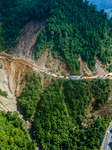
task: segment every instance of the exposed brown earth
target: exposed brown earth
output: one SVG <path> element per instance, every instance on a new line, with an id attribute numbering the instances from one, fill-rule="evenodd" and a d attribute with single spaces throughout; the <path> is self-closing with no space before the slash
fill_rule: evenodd
<path id="1" fill-rule="evenodd" d="M 90 104 L 87 110 L 88 114 L 87 112 L 87 116 L 92 116 L 90 115 L 94 112 L 95 100 L 93 97 L 92 102 L 90 102 Z"/>
<path id="2" fill-rule="evenodd" d="M 31 21 L 25 26 L 23 30 L 21 30 L 20 34 L 17 39 L 18 41 L 19 39 L 19 42 L 16 47 L 12 48 L 12 52 L 15 58 L 20 57 L 18 58 L 27 59 L 29 60 L 29 57 L 31 60 L 30 56 L 31 58 L 30 54 L 31 54 L 36 41 L 37 37 L 42 30 L 45 26 L 45 21 L 41 22 L 39 22 L 35 20 L 34 20 L 32 21 Z"/>
<path id="3" fill-rule="evenodd" d="M 44 70 L 65 76 L 70 76 L 70 71 L 65 60 L 61 61 L 61 59 L 56 59 L 50 54 L 49 53 L 49 49 L 46 49 L 42 56 L 37 60 L 34 60 L 33 53 L 35 43 L 37 38 L 39 34 L 45 26 L 45 21 L 43 22 L 31 21 L 25 27 L 23 31 L 22 29 L 20 36 L 18 37 L 19 41 L 19 42 L 15 48 L 12 48 L 13 54 L 14 55 L 8 55 L 4 53 L 0 54 L 0 66 L 2 66 L 0 69 L 0 87 L 3 91 L 7 91 L 8 95 L 8 98 L 7 98 L 0 96 L 0 110 L 9 111 L 18 111 L 16 98 L 20 95 L 21 92 L 25 85 L 26 84 L 22 84 L 22 80 L 24 75 L 25 75 L 27 70 L 33 71 L 40 72 L 40 69 Z M 96 118 L 99 116 L 103 117 L 106 115 L 110 116 L 112 119 L 112 89 L 111 92 L 111 96 L 108 102 L 102 106 L 99 110 L 95 111 L 94 110 L 94 104 L 95 100 L 92 101 L 88 109 L 88 116 L 92 116 L 93 114 Z M 84 72 L 89 76 L 93 76 L 93 74 L 99 75 L 103 75 L 108 73 L 100 61 L 96 57 L 96 62 L 93 73 L 89 68 L 88 69 L 87 63 L 83 61 L 80 56 L 79 60 L 80 62 L 80 75 L 85 75 Z M 46 77 L 44 73 L 41 73 L 42 77 L 42 83 L 44 88 L 51 82 L 53 77 L 51 76 L 47 76 Z M 31 125 L 31 122 L 27 121 L 23 123 L 26 130 L 30 129 Z M 85 119 L 85 124 L 89 123 Z M 20 117 L 22 118 L 21 114 Z"/>
<path id="4" fill-rule="evenodd" d="M 35 21 L 37 20 L 32 20 L 25 26 L 23 30 L 21 30 L 20 34 L 17 39 L 19 39 L 19 42 L 16 47 L 12 48 L 12 50 L 11 50 L 14 57 L 15 58 L 20 58 L 29 61 L 35 62 L 36 65 L 41 69 L 48 71 L 52 71 L 58 74 L 65 75 L 65 76 L 70 75 L 70 71 L 65 60 L 58 59 L 54 59 L 52 55 L 49 53 L 49 49 L 46 49 L 42 56 L 37 60 L 35 60 L 35 45 L 34 47 L 37 38 L 39 34 L 45 26 L 46 21 L 41 22 Z M 96 59 L 96 63 L 93 72 L 89 69 L 87 63 L 80 57 L 79 56 L 80 66 L 80 75 L 83 76 L 88 75 L 90 76 L 95 74 L 98 75 L 103 75 L 108 72 L 105 69 L 102 64 L 98 59 L 99 58 L 94 58 Z"/>
<path id="5" fill-rule="evenodd" d="M 83 61 L 81 57 L 79 57 L 80 65 L 80 73 L 82 76 L 87 75 L 91 76 L 94 75 L 103 75 L 108 73 L 108 72 L 103 66 L 100 60 L 96 57 L 95 56 L 96 63 L 94 67 L 93 72 L 89 69 L 87 64 L 84 60 Z"/>
<path id="6" fill-rule="evenodd" d="M 46 50 L 40 58 L 35 62 L 38 67 L 39 65 L 39 68 L 44 70 L 58 74 L 65 75 L 65 76 L 69 76 L 70 75 L 70 71 L 69 68 L 68 68 L 66 63 L 64 59 L 62 62 L 61 58 L 59 59 L 57 59 L 53 58 L 52 53 L 51 55 L 48 49 L 46 49 Z"/>
<path id="7" fill-rule="evenodd" d="M 17 109 L 16 100 L 16 96 L 19 95 L 22 90 L 22 88 L 25 86 L 21 84 L 22 79 L 24 75 L 25 75 L 27 70 L 31 70 L 32 72 L 32 68 L 31 65 L 26 65 L 24 61 L 23 60 L 23 64 L 21 60 L 10 61 L 12 60 L 10 59 L 6 60 L 6 57 L 2 56 L 0 56 L 0 67 L 1 65 L 0 72 L 0 89 L 2 89 L 2 90 L 7 92 L 8 93 L 8 97 L 7 101 L 6 98 L 1 97 L 0 99 L 2 99 L 2 104 L 0 105 L 5 105 L 6 103 L 10 105 L 9 106 L 6 110 L 9 111 L 7 110 L 16 111 Z M 4 98 L 4 102 L 3 100 Z M 14 104 L 14 108 L 13 106 Z"/>
<path id="8" fill-rule="evenodd" d="M 25 75 L 27 70 L 30 70 L 32 72 L 34 69 L 35 71 L 35 67 L 32 67 L 32 63 L 25 61 L 21 59 L 12 59 L 12 57 L 11 55 L 9 56 L 5 54 L 0 54 L 0 89 L 7 92 L 8 93 L 8 97 L 6 98 L 2 96 L 0 96 L 0 110 L 2 110 L 6 112 L 8 111 L 15 112 L 13 111 L 17 111 L 19 112 L 19 116 L 22 120 L 23 118 L 22 114 L 21 116 L 21 111 L 18 106 L 17 103 L 17 98 L 20 94 L 25 85 L 25 82 L 22 82 L 22 80 Z M 24 119 L 24 125 L 25 129 L 29 129 L 31 124 L 29 121 L 25 121 Z M 38 68 L 36 68 L 36 71 L 38 74 Z"/>

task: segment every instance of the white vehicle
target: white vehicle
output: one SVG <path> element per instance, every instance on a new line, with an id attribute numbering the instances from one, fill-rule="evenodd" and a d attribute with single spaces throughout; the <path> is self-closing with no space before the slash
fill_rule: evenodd
<path id="1" fill-rule="evenodd" d="M 97 77 L 100 78 L 99 74 Z"/>

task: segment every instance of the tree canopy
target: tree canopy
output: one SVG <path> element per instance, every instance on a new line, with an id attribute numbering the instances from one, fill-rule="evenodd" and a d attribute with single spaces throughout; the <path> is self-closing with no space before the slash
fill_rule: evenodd
<path id="1" fill-rule="evenodd" d="M 61 0 L 63 1 L 57 0 L 33 0 L 35 1 L 27 0 L 21 0 L 17 1 L 9 0 L 8 2 L 5 0 L 0 2 L 0 51 L 4 50 L 9 45 L 15 46 L 18 42 L 16 39 L 20 31 L 24 26 L 25 24 L 34 19 L 39 21 L 43 19 L 46 20 L 46 26 L 40 34 L 37 40 L 36 45 L 37 54 L 36 55 L 38 59 L 48 47 L 52 52 L 54 57 L 63 57 L 66 61 L 71 71 L 71 74 L 79 74 L 80 64 L 78 60 L 79 56 L 88 63 L 89 67 L 92 71 L 95 64 L 95 57 L 97 56 L 104 64 L 111 63 L 112 53 L 112 44 L 111 46 L 112 38 L 111 39 L 112 31 L 111 29 L 112 25 L 112 20 L 107 20 L 107 15 L 104 10 L 98 11 L 96 10 L 96 6 L 88 4 L 88 1 L 83 2 L 83 0 Z"/>
<path id="2" fill-rule="evenodd" d="M 16 112 L 13 113 L 13 114 L 10 112 L 4 113 L 6 112 L 0 111 L 0 149 L 3 150 L 7 150 L 5 149 L 12 150 L 22 150 L 20 149 L 26 150 L 30 149 L 31 150 L 35 150 L 36 146 L 37 146 L 35 142 L 36 141 L 31 141 L 27 132 L 28 131 L 25 131 L 22 124 L 23 124 L 23 121 L 17 116 L 20 115 Z"/>
<path id="3" fill-rule="evenodd" d="M 24 112 L 25 115 L 27 119 L 30 119 L 33 114 L 38 102 L 38 100 L 39 100 L 42 87 L 41 82 L 41 78 L 39 74 L 38 77 L 34 71 L 32 75 L 29 70 L 28 72 L 27 70 L 26 76 L 23 78 L 27 81 L 26 85 L 21 93 L 20 97 L 19 98 L 19 103 L 22 108 L 23 108 Z"/>
<path id="4" fill-rule="evenodd" d="M 71 74 L 79 74 L 80 66 L 78 59 L 80 55 L 88 64 L 89 67 L 92 71 L 95 64 L 95 58 L 96 56 L 104 63 L 102 64 L 111 63 L 112 54 L 112 50 L 111 41 L 112 41 L 111 34 L 112 21 L 107 19 L 107 15 L 103 10 L 99 11 L 97 11 L 95 6 L 93 5 L 88 5 L 88 1 L 82 2 L 82 0 L 78 1 L 76 0 L 72 0 L 68 1 L 68 0 L 58 1 L 54 2 L 55 8 L 51 9 L 49 18 L 47 19 L 46 26 L 40 34 L 37 40 L 37 58 L 41 56 L 46 49 L 47 48 L 49 48 L 53 53 L 54 57 L 62 57 L 66 60 L 69 67 L 71 71 Z"/>
<path id="5" fill-rule="evenodd" d="M 87 150 L 96 149 L 100 149 L 100 146 L 104 136 L 106 128 L 108 127 L 110 120 L 107 116 L 104 120 L 99 117 L 97 120 L 92 121 L 90 126 L 85 127 L 81 124 L 86 117 L 87 119 L 87 109 L 94 96 L 96 104 L 96 106 L 94 107 L 98 108 L 108 100 L 109 95 L 110 91 L 109 80 L 101 80 L 85 81 L 87 80 L 78 81 L 68 80 L 64 81 L 63 79 L 59 79 L 59 80 L 54 82 L 54 83 L 49 85 L 44 91 L 41 96 L 41 98 L 38 104 L 35 119 L 33 123 L 33 135 L 39 147 L 40 147 L 45 150 L 58 150 L 56 149 L 65 150 L 69 150 L 76 150 L 89 149 Z"/>

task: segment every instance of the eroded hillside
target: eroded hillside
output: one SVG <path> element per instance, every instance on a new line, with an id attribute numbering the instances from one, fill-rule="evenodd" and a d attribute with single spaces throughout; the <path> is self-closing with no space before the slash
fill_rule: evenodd
<path id="1" fill-rule="evenodd" d="M 32 70 L 32 67 L 18 61 L 14 61 L 16 62 L 9 61 L 8 57 L 3 57 L 3 55 L 0 59 L 0 89 L 2 89 L 2 90 L 7 92 L 8 94 L 8 98 L 0 97 L 0 109 L 7 111 L 9 110 L 12 111 L 16 111 L 17 109 L 17 107 L 16 96 L 19 95 L 22 90 L 22 88 L 25 86 L 21 84 L 21 81 L 23 77 L 26 73 L 27 70 Z"/>
<path id="2" fill-rule="evenodd" d="M 11 49 L 11 50 L 15 58 L 16 57 L 20 57 L 22 59 L 30 59 L 28 58 L 32 59 L 32 55 L 34 59 L 35 57 L 33 51 L 35 43 L 37 39 L 37 37 L 42 30 L 45 26 L 45 21 L 41 22 L 35 21 L 37 20 L 33 20 L 29 22 L 20 32 L 20 34 L 17 39 L 20 42 L 16 45 L 17 46 Z"/>
<path id="3" fill-rule="evenodd" d="M 43 70 L 46 71 L 53 72 L 57 74 L 60 74 L 64 76 L 70 76 L 70 71 L 66 61 L 62 58 L 54 58 L 49 48 L 46 49 L 42 56 L 38 59 L 35 58 L 36 54 L 35 53 L 36 49 L 35 45 L 37 38 L 39 34 L 45 26 L 46 21 L 40 22 L 38 22 L 34 20 L 28 23 L 20 33 L 20 34 L 17 39 L 19 39 L 19 42 L 16 47 L 11 49 L 11 53 L 14 55 L 5 55 L 3 58 L 4 52 L 0 58 L 0 66 L 1 64 L 0 73 L 0 88 L 8 93 L 8 97 L 12 100 L 14 104 L 14 108 L 13 110 L 17 110 L 16 101 L 16 96 L 19 95 L 22 90 L 23 85 L 21 85 L 21 81 L 27 70 L 34 70 L 38 68 Z M 80 66 L 80 75 L 84 76 L 87 75 L 91 76 L 95 74 L 98 75 L 103 75 L 107 73 L 109 71 L 106 71 L 106 70 L 102 64 L 102 63 L 96 56 L 96 63 L 94 68 L 93 71 L 90 70 L 86 62 L 80 57 L 79 56 Z M 42 81 L 43 86 L 50 84 L 46 81 L 48 80 L 52 80 L 48 78 L 49 79 L 43 78 Z M 7 57 L 13 58 L 13 62 L 12 60 Z M 6 103 L 6 99 L 4 99 L 4 103 Z M 7 110 L 12 110 L 11 109 L 9 109 L 7 106 Z M 3 103 L 3 101 L 1 105 L 5 105 Z M 33 69 L 32 67 L 33 64 Z M 34 66 L 37 65 L 36 67 Z"/>
<path id="4" fill-rule="evenodd" d="M 39 68 L 44 70 L 46 71 L 53 72 L 58 74 L 65 75 L 69 76 L 71 74 L 70 71 L 70 70 L 67 64 L 67 61 L 61 57 L 59 58 L 54 58 L 49 48 L 45 48 L 44 52 L 45 51 L 40 58 L 37 59 L 36 57 L 36 53 L 37 49 L 35 45 L 39 34 L 45 26 L 46 21 L 41 22 L 35 21 L 37 20 L 32 20 L 21 30 L 20 34 L 17 39 L 20 42 L 16 45 L 17 46 L 13 48 L 12 47 L 10 52 L 13 54 L 13 58 L 19 59 L 19 58 L 27 61 L 35 63 Z M 90 70 L 87 63 L 81 58 L 81 55 L 78 60 L 80 61 L 80 70 L 79 74 L 82 75 L 90 75 L 90 76 L 95 74 L 98 75 L 103 75 L 107 73 L 109 73 L 108 72 L 102 64 L 102 62 L 96 57 L 95 56 L 96 63 L 94 67 L 93 71 Z"/>

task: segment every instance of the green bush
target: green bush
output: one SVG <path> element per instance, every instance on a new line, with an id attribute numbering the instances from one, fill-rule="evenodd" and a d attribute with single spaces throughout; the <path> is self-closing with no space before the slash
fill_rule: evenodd
<path id="1" fill-rule="evenodd" d="M 6 91 L 2 91 L 0 88 L 0 95 L 1 95 L 7 98 L 8 95 Z"/>
<path id="2" fill-rule="evenodd" d="M 6 91 L 2 91 L 2 96 L 6 97 L 6 99 L 8 95 Z"/>

